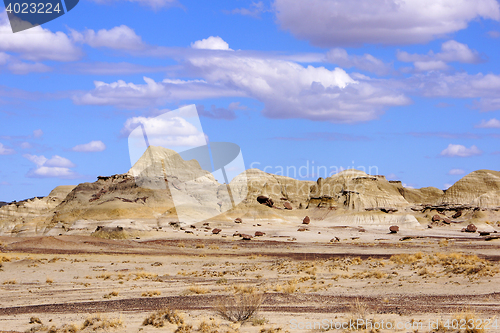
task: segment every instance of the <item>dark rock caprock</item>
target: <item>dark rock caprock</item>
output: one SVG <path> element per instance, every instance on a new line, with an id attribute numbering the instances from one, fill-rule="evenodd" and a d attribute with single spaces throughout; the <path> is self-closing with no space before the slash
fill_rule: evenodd
<path id="1" fill-rule="evenodd" d="M 310 220 L 309 216 L 306 216 L 303 220 L 303 222 L 301 223 L 306 224 L 310 224 Z"/>

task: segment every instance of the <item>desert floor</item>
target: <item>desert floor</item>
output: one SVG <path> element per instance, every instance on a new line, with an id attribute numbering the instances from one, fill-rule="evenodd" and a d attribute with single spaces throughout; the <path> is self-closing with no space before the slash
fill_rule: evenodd
<path id="1" fill-rule="evenodd" d="M 500 324 L 495 316 L 500 313 L 500 239 L 486 240 L 478 235 L 435 229 L 410 233 L 411 237 L 403 240 L 404 234 L 389 234 L 386 228 L 375 230 L 346 227 L 298 232 L 282 237 L 256 237 L 248 241 L 229 234 L 214 235 L 209 232 L 186 233 L 180 230 L 143 234 L 132 239 L 115 240 L 85 236 L 25 237 L 0 237 L 0 332 L 47 332 L 101 331 L 122 332 L 287 332 L 316 332 L 328 330 L 335 332 L 359 329 L 370 320 L 374 333 L 379 326 L 382 332 L 435 332 L 438 320 L 441 331 L 464 332 L 467 325 L 472 328 L 487 325 L 485 332 L 500 332 Z M 255 316 L 242 323 L 234 323 L 222 318 L 216 310 L 239 310 L 238 303 L 231 303 L 242 299 L 260 307 Z M 183 318 L 184 324 L 166 319 L 162 328 L 143 324 L 145 319 L 157 311 L 166 308 L 174 310 Z M 329 242 L 336 236 L 340 241 Z"/>

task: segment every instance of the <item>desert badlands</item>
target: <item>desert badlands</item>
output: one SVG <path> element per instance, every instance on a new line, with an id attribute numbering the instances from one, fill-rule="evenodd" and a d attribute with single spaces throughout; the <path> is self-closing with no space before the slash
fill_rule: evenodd
<path id="1" fill-rule="evenodd" d="M 346 170 L 318 181 L 302 181 L 253 169 L 246 170 L 227 184 L 218 181 L 195 161 L 185 161 L 172 151 L 159 147 L 150 147 L 128 173 L 98 178 L 96 182 L 55 188 L 48 196 L 4 205 L 0 209 L 0 332 L 278 332 L 360 331 L 377 332 L 499 332 L 500 294 L 500 171 L 480 170 L 468 174 L 445 191 L 430 187 L 418 189 L 404 187 L 401 182 L 355 170 Z"/>

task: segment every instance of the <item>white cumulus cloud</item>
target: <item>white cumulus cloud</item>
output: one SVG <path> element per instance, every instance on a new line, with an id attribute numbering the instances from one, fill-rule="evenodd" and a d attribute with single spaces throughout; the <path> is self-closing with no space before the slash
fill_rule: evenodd
<path id="1" fill-rule="evenodd" d="M 482 120 L 481 123 L 475 126 L 477 128 L 500 128 L 500 121 L 494 118 L 487 121 L 486 120 Z"/>
<path id="2" fill-rule="evenodd" d="M 125 25 L 121 25 L 108 30 L 102 29 L 96 32 L 90 28 L 82 32 L 71 30 L 71 37 L 77 42 L 88 44 L 90 46 L 95 48 L 104 47 L 115 49 L 134 50 L 141 49 L 145 47 L 141 37 L 136 34 L 134 30 Z"/>
<path id="3" fill-rule="evenodd" d="M 442 151 L 441 154 L 442 156 L 453 157 L 467 157 L 481 155 L 482 151 L 477 147 L 473 144 L 470 148 L 466 148 L 465 146 L 457 144 L 449 144 L 447 148 Z"/>
<path id="4" fill-rule="evenodd" d="M 20 58 L 33 61 L 47 60 L 62 61 L 71 61 L 79 59 L 83 53 L 81 51 L 64 32 L 52 32 L 39 26 L 34 27 L 28 30 L 13 33 L 5 11 L 0 14 L 0 52 L 8 52 L 17 53 Z M 40 71 L 40 65 L 36 65 L 36 70 Z"/>
<path id="5" fill-rule="evenodd" d="M 161 118 L 155 117 L 135 117 L 127 119 L 122 130 L 122 135 L 128 135 L 131 133 L 142 137 L 143 133 L 142 131 L 132 131 L 142 123 L 149 141 L 150 145 L 157 146 L 171 147 L 178 146 L 201 146 L 207 143 L 205 134 L 198 130 L 197 127 L 181 117 Z"/>
<path id="6" fill-rule="evenodd" d="M 37 178 L 76 178 L 80 175 L 70 169 L 76 166 L 69 160 L 63 157 L 56 155 L 53 156 L 49 159 L 42 155 L 41 156 L 26 154 L 22 156 L 34 163 L 36 167 L 28 171 L 26 177 Z"/>
<path id="7" fill-rule="evenodd" d="M 500 19 L 500 6 L 496 0 L 407 0 L 403 1 L 393 0 L 353 0 L 349 1 L 341 0 L 275 0 L 274 4 L 277 20 L 281 27 L 301 39 L 309 40 L 312 44 L 324 47 L 335 47 L 343 45 L 382 44 L 388 44 L 393 45 L 423 43 L 466 28 L 469 22 L 480 18 L 496 20 Z"/>
<path id="8" fill-rule="evenodd" d="M 471 63 L 480 63 L 482 60 L 479 54 L 476 50 L 472 50 L 466 45 L 453 40 L 451 40 L 442 44 L 441 48 L 441 52 L 435 53 L 431 51 L 426 54 L 410 54 L 404 51 L 397 51 L 397 60 L 404 62 L 413 62 L 416 70 L 418 71 L 445 70 L 450 67 L 446 64 L 450 62 Z"/>
<path id="9" fill-rule="evenodd" d="M 71 149 L 74 151 L 79 152 L 100 152 L 105 150 L 106 149 L 106 145 L 101 141 L 92 141 L 90 142 L 85 144 L 77 145 Z"/>
<path id="10" fill-rule="evenodd" d="M 208 38 L 196 41 L 192 43 L 191 42 L 191 47 L 197 49 L 223 50 L 231 50 L 228 43 L 224 41 L 221 37 L 217 36 L 210 36 Z"/>

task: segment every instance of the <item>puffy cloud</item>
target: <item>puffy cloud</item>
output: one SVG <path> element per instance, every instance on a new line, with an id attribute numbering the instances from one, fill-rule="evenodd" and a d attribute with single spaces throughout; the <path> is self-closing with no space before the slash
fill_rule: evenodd
<path id="1" fill-rule="evenodd" d="M 455 144 L 449 144 L 447 148 L 442 151 L 441 154 L 442 156 L 453 157 L 467 157 L 481 155 L 482 151 L 479 149 L 474 145 L 473 145 L 469 148 L 464 147 L 466 146 Z"/>
<path id="2" fill-rule="evenodd" d="M 112 105 L 123 108 L 131 109 L 162 105 L 168 100 L 175 101 L 189 99 L 198 99 L 224 97 L 239 96 L 245 96 L 242 92 L 234 89 L 218 85 L 211 85 L 202 80 L 191 80 L 187 81 L 166 79 L 161 82 L 156 82 L 152 79 L 147 77 L 143 77 L 146 84 L 125 83 L 122 79 L 108 84 L 100 81 L 94 81 L 95 89 L 87 93 L 73 96 L 73 101 L 77 104 L 104 105 Z"/>
<path id="3" fill-rule="evenodd" d="M 101 141 L 91 141 L 91 142 L 84 144 L 78 145 L 72 148 L 73 151 L 80 152 L 100 152 L 105 150 L 106 149 L 106 145 Z"/>
<path id="4" fill-rule="evenodd" d="M 132 50 L 139 50 L 145 47 L 141 37 L 136 34 L 134 30 L 125 25 L 122 25 L 108 30 L 102 29 L 96 32 L 91 29 L 87 29 L 81 33 L 71 29 L 71 35 L 74 41 L 87 44 L 90 46 L 95 48 L 104 47 L 115 49 Z"/>
<path id="5" fill-rule="evenodd" d="M 231 50 L 229 47 L 228 43 L 224 41 L 221 37 L 217 36 L 216 37 L 212 36 L 208 37 L 208 38 L 196 41 L 193 43 L 191 43 L 191 47 L 197 49 L 201 49 L 220 50 Z"/>
<path id="6" fill-rule="evenodd" d="M 477 128 L 500 128 L 500 121 L 494 118 L 487 121 L 486 120 L 482 120 L 481 123 L 475 126 Z"/>
<path id="7" fill-rule="evenodd" d="M 5 146 L 1 143 L 0 144 L 0 155 L 10 155 L 15 153 L 15 150 L 7 147 Z"/>
<path id="8" fill-rule="evenodd" d="M 52 32 L 39 26 L 34 27 L 28 30 L 18 32 L 13 34 L 6 12 L 2 12 L 0 15 L 0 46 L 0 52 L 10 52 L 17 53 L 21 58 L 33 61 L 47 60 L 62 61 L 71 61 L 76 60 L 80 57 L 82 53 L 80 49 L 74 45 L 70 38 L 65 34 L 61 32 Z"/>
<path id="9" fill-rule="evenodd" d="M 449 68 L 447 63 L 451 62 L 472 63 L 480 63 L 482 60 L 477 51 L 470 49 L 467 45 L 451 40 L 442 44 L 441 48 L 441 52 L 435 54 L 432 50 L 425 55 L 419 54 L 410 54 L 404 51 L 398 51 L 397 56 L 397 60 L 404 62 L 414 62 L 415 69 L 419 71 L 441 70 L 445 70 Z"/>
<path id="10" fill-rule="evenodd" d="M 192 124 L 182 117 L 172 117 L 168 118 L 164 117 L 135 117 L 127 119 L 121 131 L 123 135 L 128 135 L 130 134 L 143 137 L 142 131 L 132 131 L 142 123 L 147 134 L 150 145 L 167 147 L 182 146 L 198 146 L 205 145 L 207 141 L 205 135 Z"/>
<path id="11" fill-rule="evenodd" d="M 375 119 L 389 106 L 406 105 L 411 101 L 389 80 L 374 80 L 360 74 L 348 75 L 341 67 L 330 70 L 323 67 L 303 66 L 295 62 L 259 56 L 249 56 L 239 51 L 229 52 L 209 51 L 188 56 L 183 64 L 184 70 L 192 76 L 199 76 L 204 80 L 195 80 L 187 81 L 166 79 L 159 83 L 145 76 L 146 85 L 127 83 L 121 80 L 111 83 L 95 82 L 95 90 L 73 97 L 76 104 L 113 105 L 125 108 L 136 108 L 159 105 L 168 101 L 222 97 L 234 97 L 238 96 L 254 98 L 265 104 L 264 115 L 271 118 L 300 118 L 350 123 Z"/>
<path id="12" fill-rule="evenodd" d="M 339 67 L 332 70 L 322 67 L 302 66 L 294 62 L 274 59 L 239 56 L 233 56 L 192 57 L 188 59 L 190 69 L 193 73 L 202 75 L 207 82 L 237 89 L 265 104 L 264 115 L 271 118 L 302 118 L 314 120 L 327 120 L 337 122 L 354 122 L 370 120 L 376 118 L 388 106 L 408 104 L 409 100 L 402 94 L 394 91 L 393 87 L 385 86 L 391 84 L 384 81 L 370 79 L 362 75 L 356 75 L 352 77 Z"/>
<path id="13" fill-rule="evenodd" d="M 391 69 L 391 66 L 369 54 L 365 54 L 362 56 L 353 55 L 349 55 L 345 49 L 340 48 L 336 48 L 329 51 L 326 55 L 326 61 L 339 65 L 340 67 L 347 68 L 354 67 L 358 69 L 367 71 L 375 73 L 375 74 L 384 75 L 389 73 Z"/>
<path id="14" fill-rule="evenodd" d="M 376 44 L 389 44 L 393 45 L 423 43 L 466 28 L 469 22 L 477 18 L 500 20 L 500 9 L 497 0 L 479 0 L 475 1 L 461 0 L 408 0 L 404 1 L 390 0 L 355 0 L 351 1 L 335 0 L 275 0 L 274 4 L 277 20 L 283 29 L 289 30 L 292 34 L 301 39 L 309 40 L 312 44 L 325 47 L 333 47 L 343 45 L 361 45 L 365 43 Z"/>
<path id="15" fill-rule="evenodd" d="M 35 155 L 26 154 L 22 156 L 34 163 L 37 166 L 33 169 L 29 170 L 26 176 L 32 178 L 76 178 L 80 176 L 69 168 L 72 168 L 76 166 L 69 160 L 63 157 L 56 155 L 52 156 L 52 159 L 47 159 L 44 155 L 39 156 Z"/>
<path id="16" fill-rule="evenodd" d="M 465 170 L 461 169 L 451 169 L 448 173 L 448 175 L 461 175 L 465 174 Z"/>

